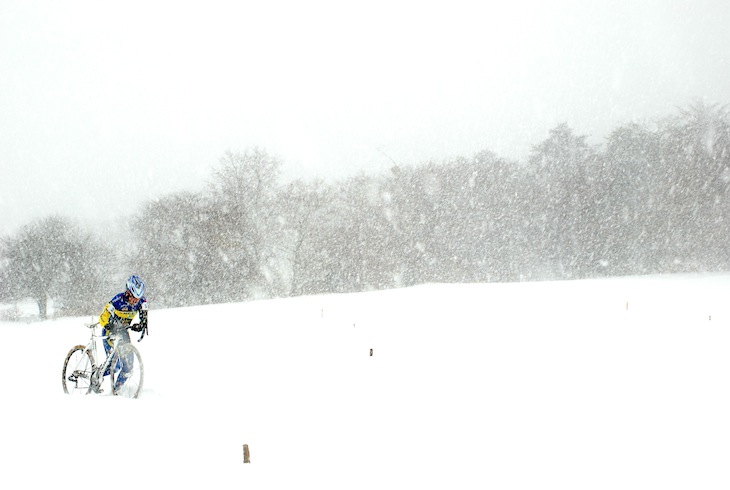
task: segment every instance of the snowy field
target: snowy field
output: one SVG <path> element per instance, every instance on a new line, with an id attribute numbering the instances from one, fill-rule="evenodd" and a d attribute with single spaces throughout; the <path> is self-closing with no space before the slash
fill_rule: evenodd
<path id="1" fill-rule="evenodd" d="M 145 364 L 145 388 L 137 401 L 105 395 L 70 397 L 61 390 L 61 365 L 70 347 L 88 341 L 87 317 L 26 324 L 0 323 L 4 347 L 0 361 L 3 391 L 0 424 L 0 488 L 75 488 L 338 489 L 725 489 L 730 488 L 730 274 L 511 284 L 427 285 L 407 289 L 347 295 L 331 295 L 154 311 L 154 291 L 150 297 L 150 334 L 138 345 Z M 250 447 L 251 464 L 243 464 L 243 445 Z"/>

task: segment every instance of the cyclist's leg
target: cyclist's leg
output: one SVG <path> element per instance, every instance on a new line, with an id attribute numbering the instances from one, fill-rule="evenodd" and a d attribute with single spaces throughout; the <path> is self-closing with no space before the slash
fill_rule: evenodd
<path id="1" fill-rule="evenodd" d="M 130 374 L 134 368 L 134 356 L 132 352 L 126 352 L 123 348 L 120 352 L 120 356 L 115 367 L 115 372 L 118 372 L 117 380 L 115 384 L 115 390 L 125 383 Z M 125 329 L 121 335 L 117 345 L 120 346 L 130 344 L 131 342 L 128 331 Z"/>

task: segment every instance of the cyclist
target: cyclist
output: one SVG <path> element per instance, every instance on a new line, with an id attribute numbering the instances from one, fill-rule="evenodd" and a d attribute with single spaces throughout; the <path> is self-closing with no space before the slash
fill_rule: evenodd
<path id="1" fill-rule="evenodd" d="M 131 275 L 126 282 L 126 290 L 114 296 L 106 305 L 99 318 L 99 323 L 102 327 L 102 335 L 107 337 L 103 343 L 105 351 L 108 356 L 113 346 L 111 337 L 115 337 L 119 344 L 130 343 L 128 328 L 138 332 L 142 332 L 142 338 L 147 332 L 147 321 L 148 305 L 145 297 L 146 285 L 137 275 Z M 121 371 L 114 388 L 115 392 L 125 382 L 132 367 L 127 363 L 118 363 L 117 368 L 121 367 Z M 100 393 L 101 378 L 97 383 L 92 383 L 92 388 L 95 392 Z M 140 321 L 132 326 L 132 322 L 138 314 Z M 110 375 L 110 368 L 103 373 L 104 377 Z"/>

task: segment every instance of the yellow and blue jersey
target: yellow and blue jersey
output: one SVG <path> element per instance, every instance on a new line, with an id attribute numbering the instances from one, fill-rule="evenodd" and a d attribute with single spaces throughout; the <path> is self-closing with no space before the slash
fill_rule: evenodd
<path id="1" fill-rule="evenodd" d="M 99 318 L 99 323 L 102 327 L 106 327 L 109 323 L 113 314 L 124 325 L 129 325 L 138 313 L 140 313 L 140 320 L 146 323 L 147 302 L 145 297 L 140 298 L 135 305 L 127 301 L 127 297 L 125 292 L 115 295 L 105 307 Z"/>

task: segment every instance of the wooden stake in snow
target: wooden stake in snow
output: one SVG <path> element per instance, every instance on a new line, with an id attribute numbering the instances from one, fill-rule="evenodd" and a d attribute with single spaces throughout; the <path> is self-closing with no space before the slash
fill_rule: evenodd
<path id="1" fill-rule="evenodd" d="M 243 444 L 243 462 L 246 463 L 250 463 L 250 457 L 249 448 L 247 444 Z"/>

